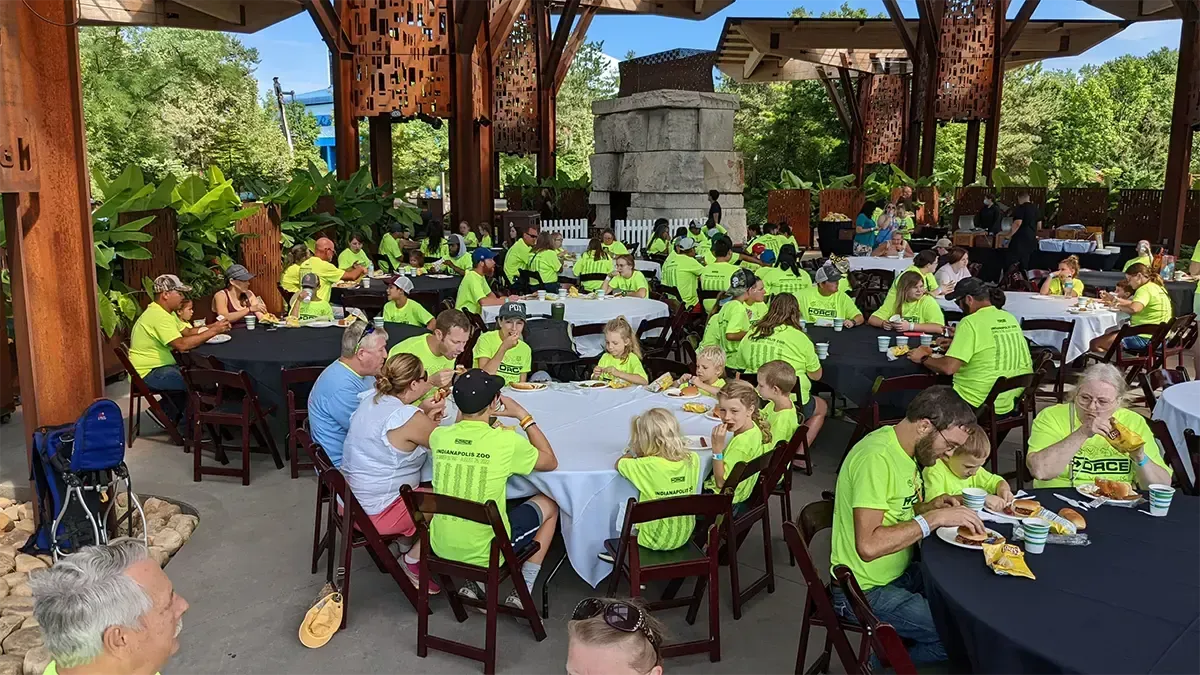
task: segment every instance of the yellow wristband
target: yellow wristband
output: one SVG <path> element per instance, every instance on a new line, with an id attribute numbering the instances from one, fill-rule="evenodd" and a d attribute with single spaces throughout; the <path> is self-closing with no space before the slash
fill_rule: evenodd
<path id="1" fill-rule="evenodd" d="M 523 430 L 529 424 L 533 422 L 533 418 L 532 415 L 527 415 L 519 421 L 519 425 Z"/>

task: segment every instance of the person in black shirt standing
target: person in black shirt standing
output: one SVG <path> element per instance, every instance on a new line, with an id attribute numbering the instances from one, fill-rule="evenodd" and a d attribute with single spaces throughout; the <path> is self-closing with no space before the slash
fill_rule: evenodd
<path id="1" fill-rule="evenodd" d="M 974 218 L 974 227 L 979 230 L 984 230 L 993 235 L 1001 232 L 1001 220 L 999 210 L 995 204 L 994 199 L 991 195 L 986 195 L 983 201 L 984 206 Z"/>
<path id="2" fill-rule="evenodd" d="M 1036 231 L 1041 223 L 1041 215 L 1036 205 L 1032 204 L 1030 194 L 1022 191 L 1018 196 L 1018 205 L 1014 208 L 1006 266 L 1006 271 L 1011 269 L 1012 265 L 1018 264 L 1023 272 L 1028 270 L 1032 253 L 1036 246 Z"/>
<path id="3" fill-rule="evenodd" d="M 708 214 L 713 223 L 719 225 L 721 224 L 722 208 L 718 200 L 720 195 L 719 191 L 715 190 L 710 190 L 708 193 L 708 198 L 710 202 L 710 208 Z"/>

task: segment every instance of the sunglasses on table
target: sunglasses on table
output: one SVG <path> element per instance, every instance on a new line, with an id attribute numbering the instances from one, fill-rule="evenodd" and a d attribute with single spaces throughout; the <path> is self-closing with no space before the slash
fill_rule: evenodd
<path id="1" fill-rule="evenodd" d="M 595 598 L 586 598 L 577 605 L 572 616 L 572 620 L 579 621 L 601 616 L 609 627 L 622 632 L 629 633 L 641 632 L 657 652 L 660 647 L 661 637 L 648 627 L 642 610 L 634 605 L 619 601 L 605 601 Z"/>

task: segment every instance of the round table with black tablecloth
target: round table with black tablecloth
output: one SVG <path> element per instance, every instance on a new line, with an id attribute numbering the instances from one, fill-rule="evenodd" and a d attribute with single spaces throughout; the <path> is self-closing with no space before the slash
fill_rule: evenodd
<path id="1" fill-rule="evenodd" d="M 315 328 L 308 327 L 271 329 L 261 325 L 254 330 L 235 328 L 230 331 L 231 340 L 221 344 L 205 344 L 193 350 L 197 354 L 214 357 L 221 361 L 225 368 L 232 371 L 244 370 L 249 374 L 264 405 L 276 405 L 282 412 L 285 396 L 281 380 L 281 371 L 285 368 L 305 366 L 325 366 L 339 358 L 344 329 L 339 327 Z M 424 329 L 405 324 L 387 323 L 388 348 L 413 335 L 428 332 Z"/>
<path id="2" fill-rule="evenodd" d="M 1157 519 L 1142 512 L 1148 507 L 1129 508 L 1106 506 L 1085 512 L 1090 546 L 1082 547 L 1047 544 L 1044 553 L 1025 557 L 1036 579 L 995 575 L 986 565 L 980 552 L 957 548 L 931 535 L 921 546 L 922 568 L 933 618 L 952 663 L 950 672 L 1001 673 L 1200 673 L 1200 584 L 1197 580 L 1197 562 L 1200 558 L 1200 500 L 1176 493 L 1168 515 Z M 1080 498 L 1070 487 L 1034 491 L 1041 504 L 1056 511 L 1065 505 L 1052 494 Z M 1006 537 L 1011 537 L 1012 525 L 985 523 Z"/>
<path id="3" fill-rule="evenodd" d="M 982 267 L 979 276 L 986 281 L 995 282 L 999 277 L 1006 261 L 1007 249 L 971 246 L 967 248 L 971 263 L 979 263 Z M 1082 268 L 1103 271 L 1113 270 L 1121 258 L 1121 254 L 1086 253 L 1088 254 L 1077 254 Z M 1030 258 L 1030 269 L 1055 270 L 1059 262 L 1072 254 L 1065 252 L 1058 252 L 1034 250 Z M 912 240 L 910 244 L 915 253 L 932 247 L 932 242 Z"/>
<path id="4" fill-rule="evenodd" d="M 1176 316 L 1192 313 L 1195 292 L 1197 285 L 1195 281 L 1167 281 L 1164 285 L 1171 299 Z M 1078 277 L 1087 287 L 1112 291 L 1118 282 L 1126 278 L 1123 272 L 1117 271 L 1100 272 L 1090 271 L 1081 271 Z"/>
<path id="5" fill-rule="evenodd" d="M 924 368 L 904 357 L 889 362 L 886 354 L 878 350 L 877 337 L 887 335 L 894 342 L 894 338 L 898 333 L 864 325 L 838 332 L 826 327 L 820 327 L 809 324 L 806 328 L 807 335 L 814 343 L 827 342 L 829 346 L 829 356 L 821 362 L 823 373 L 821 382 L 830 386 L 839 394 L 860 405 L 866 401 L 878 376 L 887 378 L 929 372 Z M 920 345 L 919 337 L 911 337 L 908 344 L 914 348 Z"/>
<path id="6" fill-rule="evenodd" d="M 462 280 L 461 276 L 451 276 L 447 278 L 436 278 L 429 275 L 407 277 L 413 282 L 413 292 L 433 292 L 438 294 L 438 304 L 448 299 L 453 303 L 456 299 L 457 291 Z M 377 294 L 386 297 L 387 289 L 394 277 L 386 277 L 379 279 L 372 279 L 369 288 L 356 287 L 357 292 Z M 345 289 L 336 287 L 331 290 L 331 303 L 336 304 L 342 304 L 342 299 Z"/>

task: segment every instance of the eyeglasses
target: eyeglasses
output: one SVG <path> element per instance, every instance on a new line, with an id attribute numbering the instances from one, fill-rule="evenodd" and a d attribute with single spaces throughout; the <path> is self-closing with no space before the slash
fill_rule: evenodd
<path id="1" fill-rule="evenodd" d="M 1076 403 L 1082 407 L 1089 408 L 1108 408 L 1116 403 L 1115 399 L 1098 398 L 1085 394 L 1081 394 L 1076 396 Z"/>
<path id="2" fill-rule="evenodd" d="M 356 343 L 355 349 L 355 353 L 358 353 L 360 351 L 362 343 L 367 336 L 371 334 L 375 331 L 375 327 L 373 323 L 368 323 L 364 331 L 360 336 Z"/>
<path id="3" fill-rule="evenodd" d="M 953 443 L 948 440 L 944 435 L 943 431 L 935 428 L 935 430 L 941 438 L 949 450 L 952 451 L 956 450 L 962 443 Z"/>
<path id="4" fill-rule="evenodd" d="M 606 601 L 595 598 L 586 598 L 577 605 L 572 616 L 572 620 L 579 621 L 601 616 L 609 627 L 622 632 L 629 633 L 641 632 L 651 644 L 657 652 L 660 646 L 661 637 L 647 626 L 645 618 L 641 609 L 629 603 L 618 601 Z"/>

